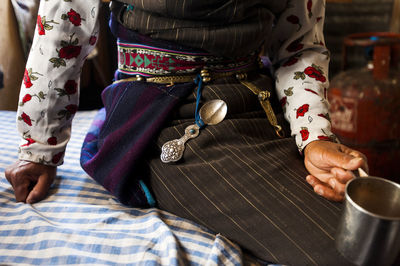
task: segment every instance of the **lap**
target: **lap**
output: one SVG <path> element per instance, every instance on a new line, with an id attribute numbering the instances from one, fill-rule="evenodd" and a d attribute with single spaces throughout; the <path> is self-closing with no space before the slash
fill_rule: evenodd
<path id="1" fill-rule="evenodd" d="M 294 141 L 290 138 L 278 139 L 261 109 L 250 107 L 246 110 L 235 110 L 220 124 L 204 128 L 198 137 L 188 141 L 183 159 L 175 164 L 162 164 L 159 158 L 159 153 L 150 154 L 147 158 L 151 186 L 160 208 L 192 220 L 207 227 L 217 233 L 221 233 L 262 259 L 273 262 L 301 265 L 321 264 L 326 265 L 341 265 L 346 263 L 336 251 L 334 245 L 334 235 L 342 205 L 330 202 L 316 195 L 305 181 L 306 171 Z M 184 133 L 184 128 L 192 123 L 192 119 L 184 119 L 176 119 L 163 129 L 155 144 L 159 152 L 162 144 L 169 140 L 180 137 Z M 229 102 L 230 96 L 220 85 L 208 87 L 209 97 L 224 98 L 228 103 L 228 111 L 231 106 Z M 237 88 L 242 100 L 251 96 L 244 90 Z"/>

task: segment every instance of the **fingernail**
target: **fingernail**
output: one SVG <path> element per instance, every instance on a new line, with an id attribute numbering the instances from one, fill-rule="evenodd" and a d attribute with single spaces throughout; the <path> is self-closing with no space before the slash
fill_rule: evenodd
<path id="1" fill-rule="evenodd" d="M 318 189 L 316 190 L 317 194 L 318 194 L 322 196 L 323 196 L 324 192 L 323 189 Z"/>
<path id="2" fill-rule="evenodd" d="M 33 197 L 29 196 L 28 197 L 26 200 L 26 203 L 31 204 L 35 203 L 35 199 L 34 201 Z"/>
<path id="3" fill-rule="evenodd" d="M 358 157 L 351 159 L 350 163 L 352 164 L 356 164 L 362 161 L 362 158 Z"/>

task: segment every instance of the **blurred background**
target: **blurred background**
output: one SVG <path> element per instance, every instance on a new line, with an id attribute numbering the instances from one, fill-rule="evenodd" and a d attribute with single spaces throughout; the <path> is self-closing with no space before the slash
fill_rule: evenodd
<path id="1" fill-rule="evenodd" d="M 400 72 L 399 68 L 400 48 L 400 0 L 326 0 L 325 37 L 326 44 L 331 52 L 331 62 L 329 74 L 331 81 L 328 95 L 331 105 L 331 117 L 334 132 L 343 143 L 363 151 L 368 157 L 372 175 L 382 176 L 400 182 Z M 16 110 L 20 85 L 22 80 L 25 64 L 36 23 L 38 5 L 41 0 L 4 0 L 0 8 L 0 15 L 5 23 L 0 28 L 0 110 Z M 87 61 L 82 71 L 81 82 L 80 110 L 88 110 L 101 108 L 100 94 L 104 87 L 111 83 L 116 65 L 115 39 L 108 30 L 108 2 L 103 0 L 100 37 L 96 48 Z"/>

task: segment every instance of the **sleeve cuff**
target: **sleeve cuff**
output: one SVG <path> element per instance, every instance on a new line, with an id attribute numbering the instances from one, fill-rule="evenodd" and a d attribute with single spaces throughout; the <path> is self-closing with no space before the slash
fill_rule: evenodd
<path id="1" fill-rule="evenodd" d="M 43 152 L 37 150 L 33 151 L 32 149 L 27 149 L 23 147 L 20 147 L 18 157 L 21 160 L 53 166 L 59 166 L 63 164 L 64 160 L 64 158 L 65 150 L 55 150 Z"/>
<path id="2" fill-rule="evenodd" d="M 336 135 L 332 133 L 330 129 L 310 129 L 306 127 L 301 127 L 300 131 L 295 136 L 297 146 L 300 153 L 302 153 L 305 147 L 310 143 L 317 140 L 329 141 L 337 143 L 341 143 L 340 142 L 336 136 Z"/>

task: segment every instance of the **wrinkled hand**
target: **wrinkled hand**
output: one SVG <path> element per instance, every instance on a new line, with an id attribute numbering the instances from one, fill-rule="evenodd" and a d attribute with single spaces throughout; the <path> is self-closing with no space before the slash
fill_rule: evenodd
<path id="1" fill-rule="evenodd" d="M 305 158 L 304 161 L 306 167 L 310 174 L 306 178 L 307 182 L 313 187 L 316 193 L 332 201 L 344 201 L 345 186 L 348 181 L 354 178 L 352 171 L 361 167 L 368 172 L 367 158 L 363 154 L 355 150 L 349 148 L 343 145 L 327 141 L 322 141 L 318 140 L 312 142 L 307 145 L 304 151 Z"/>
<path id="2" fill-rule="evenodd" d="M 56 174 L 56 167 L 25 161 L 17 160 L 15 163 L 6 168 L 5 175 L 7 179 L 13 187 L 15 196 L 17 202 L 23 202 L 31 204 L 39 201 L 45 198 L 47 194 L 49 189 L 55 178 Z"/>

